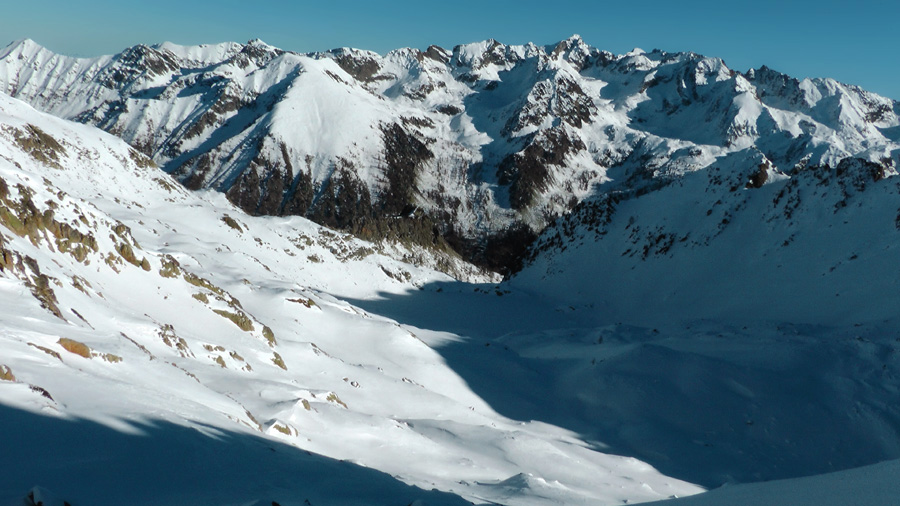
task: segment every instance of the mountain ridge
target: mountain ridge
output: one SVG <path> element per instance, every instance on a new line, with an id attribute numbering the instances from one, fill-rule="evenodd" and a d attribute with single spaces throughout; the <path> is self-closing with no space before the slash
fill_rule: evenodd
<path id="1" fill-rule="evenodd" d="M 298 215 L 369 238 L 406 237 L 426 246 L 457 250 L 468 260 L 507 273 L 515 271 L 528 245 L 542 229 L 610 181 L 609 171 L 624 173 L 624 179 L 669 177 L 705 168 L 738 151 L 760 152 L 777 169 L 787 173 L 799 164 L 832 164 L 851 156 L 879 163 L 897 156 L 899 103 L 829 79 L 797 80 L 764 67 L 742 74 L 729 69 L 722 60 L 695 54 L 634 50 L 621 56 L 595 49 L 575 35 L 556 44 L 507 46 L 493 39 L 452 48 L 399 49 L 383 55 L 350 47 L 303 54 L 280 50 L 261 41 L 198 46 L 138 45 L 117 55 L 80 60 L 57 55 L 28 40 L 5 48 L 0 59 L 0 89 L 53 114 L 98 126 L 125 139 L 190 188 L 216 188 L 251 214 Z"/>

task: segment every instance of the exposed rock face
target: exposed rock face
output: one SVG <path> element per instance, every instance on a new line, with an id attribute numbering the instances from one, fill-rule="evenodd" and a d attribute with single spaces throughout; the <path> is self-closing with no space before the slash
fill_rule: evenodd
<path id="1" fill-rule="evenodd" d="M 257 41 L 185 48 L 166 43 L 151 47 L 138 45 L 110 58 L 78 59 L 57 55 L 27 40 L 0 51 L 0 89 L 53 114 L 99 126 L 121 137 L 192 189 L 215 188 L 252 215 L 301 215 L 372 238 L 413 228 L 429 243 L 451 246 L 471 260 L 509 272 L 517 262 L 523 238 L 531 237 L 611 179 L 628 187 L 660 184 L 687 173 L 715 166 L 728 156 L 764 156 L 773 171 L 788 173 L 801 165 L 836 165 L 849 156 L 877 163 L 898 159 L 898 103 L 832 80 L 798 80 L 764 67 L 743 74 L 728 68 L 722 60 L 689 53 L 637 50 L 618 56 L 589 46 L 577 36 L 550 46 L 508 46 L 492 40 L 452 48 L 402 49 L 384 55 L 348 48 L 309 54 L 290 53 Z M 34 144 L 36 156 L 53 155 L 34 131 L 22 141 Z M 758 186 L 767 180 L 759 170 L 748 184 Z M 414 218 L 427 226 L 400 223 Z"/>

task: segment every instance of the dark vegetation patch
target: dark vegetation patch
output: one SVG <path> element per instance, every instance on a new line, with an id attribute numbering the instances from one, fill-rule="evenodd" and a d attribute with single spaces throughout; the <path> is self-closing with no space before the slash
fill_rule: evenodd
<path id="1" fill-rule="evenodd" d="M 287 301 L 297 303 L 309 308 L 317 307 L 317 304 L 311 299 L 304 298 L 300 297 L 295 299 L 287 299 Z"/>
<path id="2" fill-rule="evenodd" d="M 450 116 L 454 116 L 463 112 L 461 108 L 449 104 L 447 105 L 441 105 L 436 108 L 437 112 Z"/>
<path id="3" fill-rule="evenodd" d="M 129 150 L 129 156 L 136 165 L 141 168 L 157 168 L 157 166 L 150 157 L 153 149 L 147 144 L 141 145 L 141 143 L 135 143 L 138 147 Z"/>
<path id="4" fill-rule="evenodd" d="M 752 188 L 755 189 L 761 188 L 768 180 L 768 170 L 771 166 L 767 163 L 759 164 L 757 171 L 753 173 L 750 177 L 749 181 L 746 183 L 745 188 L 750 189 Z"/>
<path id="5" fill-rule="evenodd" d="M 263 154 L 263 145 L 266 139 L 262 139 L 256 149 L 257 153 L 226 192 L 228 199 L 250 215 L 296 215 L 307 216 L 316 194 L 309 171 L 299 171 L 297 176 L 293 176 L 294 168 L 288 149 L 283 142 L 278 145 L 280 155 L 272 159 Z M 204 166 L 204 173 L 209 171 L 209 166 Z"/>
<path id="6" fill-rule="evenodd" d="M 213 312 L 229 320 L 244 332 L 251 332 L 255 329 L 252 320 L 247 315 L 242 312 L 233 312 L 217 309 L 213 309 Z"/>
<path id="7" fill-rule="evenodd" d="M 52 208 L 41 212 L 33 201 L 33 191 L 22 185 L 17 185 L 19 199 L 12 199 L 7 182 L 0 178 L 0 225 L 11 231 L 19 237 L 27 237 L 36 247 L 44 243 L 49 247 L 55 247 L 60 252 L 69 254 L 79 262 L 88 263 L 87 254 L 99 252 L 99 248 L 96 240 L 91 233 L 83 233 L 67 223 L 56 220 Z M 52 285 L 60 282 L 42 273 L 38 262 L 33 258 L 8 248 L 0 235 L 0 272 L 8 272 L 22 280 L 42 306 L 56 316 L 64 320 Z"/>
<path id="8" fill-rule="evenodd" d="M 433 121 L 427 117 L 411 116 L 404 116 L 400 118 L 404 126 L 414 126 L 420 128 L 432 128 L 435 126 Z"/>
<path id="9" fill-rule="evenodd" d="M 224 223 L 233 229 L 237 230 L 237 231 L 243 233 L 243 228 L 237 223 L 238 222 L 226 214 L 221 218 Z"/>
<path id="10" fill-rule="evenodd" d="M 504 230 L 479 239 L 468 238 L 457 234 L 449 233 L 445 238 L 449 245 L 465 259 L 475 265 L 507 276 L 521 269 L 529 248 L 539 235 L 524 223 L 518 222 Z"/>
<path id="11" fill-rule="evenodd" d="M 28 124 L 21 129 L 5 126 L 4 129 L 11 132 L 16 143 L 21 149 L 35 160 L 41 163 L 58 169 L 62 169 L 60 163 L 60 155 L 64 155 L 66 152 L 65 148 L 54 138 L 36 126 Z"/>
<path id="12" fill-rule="evenodd" d="M 367 186 L 359 179 L 350 163 L 340 158 L 338 164 L 334 169 L 330 178 L 320 187 L 315 205 L 307 215 L 314 221 L 332 228 L 356 232 L 361 231 L 375 219 L 376 215 L 373 208 L 371 196 Z"/>
<path id="13" fill-rule="evenodd" d="M 33 191 L 22 185 L 17 185 L 19 199 L 12 199 L 7 183 L 0 177 L 0 224 L 20 237 L 26 237 L 35 245 L 39 245 L 43 241 L 49 241 L 52 235 L 53 244 L 60 252 L 67 253 L 80 262 L 86 262 L 87 256 L 90 252 L 97 252 L 99 248 L 97 242 L 92 233 L 83 233 L 68 223 L 57 220 L 52 207 L 41 212 L 33 200 Z M 0 270 L 4 264 L 9 262 L 0 262 Z"/>
<path id="14" fill-rule="evenodd" d="M 502 185 L 509 185 L 510 204 L 514 209 L 523 210 L 531 205 L 537 195 L 546 190 L 550 175 L 549 165 L 563 165 L 567 154 L 585 149 L 583 142 L 579 138 L 572 139 L 563 128 L 554 128 L 541 133 L 531 141 L 523 151 L 506 156 L 499 165 L 497 172 L 498 182 Z"/>
<path id="15" fill-rule="evenodd" d="M 313 183 L 309 168 L 314 161 L 309 156 L 306 161 L 307 168 L 295 171 L 288 148 L 283 144 L 279 145 L 280 156 L 273 160 L 258 154 L 226 193 L 230 201 L 252 215 L 297 215 L 306 217 L 319 224 L 349 233 L 369 241 L 390 240 L 410 246 L 419 246 L 461 257 L 481 267 L 504 273 L 511 273 L 521 265 L 521 257 L 536 234 L 526 226 L 520 224 L 482 239 L 467 238 L 455 232 L 452 223 L 454 212 L 461 204 L 458 198 L 448 198 L 443 195 L 428 195 L 441 209 L 427 212 L 417 206 L 417 179 L 422 166 L 434 158 L 426 143 L 399 124 L 382 125 L 383 152 L 380 161 L 384 176 L 382 190 L 375 195 L 359 177 L 352 161 L 341 158 L 334 159 L 330 177 L 320 183 Z M 525 176 L 517 176 L 516 190 L 523 195 L 534 188 L 543 188 L 547 174 L 525 163 Z M 569 150 L 571 145 L 564 133 L 537 143 L 552 149 Z M 565 154 L 556 155 L 542 148 L 536 158 L 550 162 L 560 162 Z M 404 118 L 406 123 L 416 126 L 431 126 L 426 121 L 421 124 L 414 118 Z"/>
<path id="16" fill-rule="evenodd" d="M 382 126 L 382 136 L 384 147 L 384 155 L 385 173 L 387 180 L 387 191 L 380 197 L 382 213 L 397 215 L 410 205 L 415 203 L 414 194 L 418 168 L 425 162 L 433 158 L 433 154 L 424 143 L 408 133 L 401 127 L 395 123 Z"/>
<path id="17" fill-rule="evenodd" d="M 312 185 L 302 172 L 284 209 L 291 211 L 305 211 L 305 216 L 320 224 L 348 232 L 368 240 L 387 239 L 450 251 L 449 247 L 442 237 L 442 224 L 416 207 L 416 181 L 421 166 L 434 157 L 425 143 L 405 131 L 399 124 L 382 125 L 384 189 L 380 194 L 372 195 L 367 185 L 360 180 L 352 163 L 346 159 L 337 158 L 330 178 L 319 185 Z"/>

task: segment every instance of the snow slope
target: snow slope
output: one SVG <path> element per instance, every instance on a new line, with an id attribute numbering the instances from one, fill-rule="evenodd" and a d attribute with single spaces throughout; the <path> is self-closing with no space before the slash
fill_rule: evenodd
<path id="1" fill-rule="evenodd" d="M 769 505 L 814 506 L 841 506 L 855 504 L 893 504 L 900 493 L 900 488 L 897 484 L 896 476 L 900 470 L 900 461 L 895 460 L 853 470 L 801 479 L 746 485 L 738 485 L 713 491 L 707 494 L 665 502 L 666 506 L 718 505 L 725 504 L 736 506 L 765 504 Z"/>
<path id="2" fill-rule="evenodd" d="M 900 333 L 894 323 L 875 323 L 845 326 L 711 319 L 643 325 L 616 322 L 617 315 L 599 309 L 551 298 L 539 291 L 525 291 L 510 284 L 473 286 L 454 283 L 432 283 L 419 291 L 387 296 L 379 300 L 352 300 L 355 305 L 416 327 L 419 336 L 429 329 L 466 337 L 444 343 L 438 349 L 455 371 L 500 413 L 516 419 L 534 419 L 571 429 L 607 452 L 638 457 L 669 475 L 713 488 L 728 484 L 795 478 L 863 466 L 900 457 L 900 413 L 894 400 L 900 388 Z M 438 305 L 445 311 L 428 311 Z"/>
<path id="3" fill-rule="evenodd" d="M 378 252 L 377 246 L 322 228 L 302 218 L 247 217 L 217 192 L 188 192 L 123 141 L 89 127 L 47 116 L 14 99 L 0 95 L 0 330 L 0 439 L 14 468 L 0 473 L 0 501 L 18 505 L 30 490 L 37 497 L 56 497 L 74 504 L 153 504 L 190 501 L 195 504 L 401 504 L 418 503 L 574 504 L 646 501 L 700 492 L 702 488 L 664 475 L 637 459 L 605 454 L 567 428 L 529 419 L 516 420 L 497 412 L 439 353 L 439 347 L 465 337 L 409 326 L 346 302 L 346 298 L 372 301 L 413 293 L 430 284 L 453 282 L 448 276 L 394 260 Z"/>
<path id="4" fill-rule="evenodd" d="M 763 159 L 746 156 L 725 159 L 719 166 L 636 189 L 625 186 L 598 194 L 544 232 L 532 254 L 532 261 L 512 282 L 512 286 L 540 290 L 578 305 L 589 305 L 632 324 L 653 324 L 711 318 L 729 321 L 751 320 L 836 325 L 896 321 L 900 278 L 896 273 L 900 182 L 893 163 L 875 164 L 859 159 L 846 159 L 836 166 L 808 166 L 784 175 Z"/>

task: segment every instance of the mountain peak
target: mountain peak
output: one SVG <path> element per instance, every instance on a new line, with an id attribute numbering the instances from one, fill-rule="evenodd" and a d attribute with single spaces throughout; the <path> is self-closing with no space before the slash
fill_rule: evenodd
<path id="1" fill-rule="evenodd" d="M 30 38 L 24 38 L 13 41 L 6 47 L 20 47 L 28 49 L 43 49 L 43 46 Z"/>
<path id="2" fill-rule="evenodd" d="M 580 70 L 584 65 L 592 50 L 591 46 L 585 43 L 579 34 L 574 34 L 567 39 L 560 41 L 554 46 L 549 46 L 544 49 L 552 58 L 560 58 L 568 61 Z"/>
<path id="3" fill-rule="evenodd" d="M 28 38 L 24 38 L 22 39 L 16 40 L 7 45 L 8 46 L 0 51 L 0 58 L 4 58 L 13 53 L 13 52 L 17 52 L 22 55 L 31 55 L 47 49 L 32 39 Z"/>

